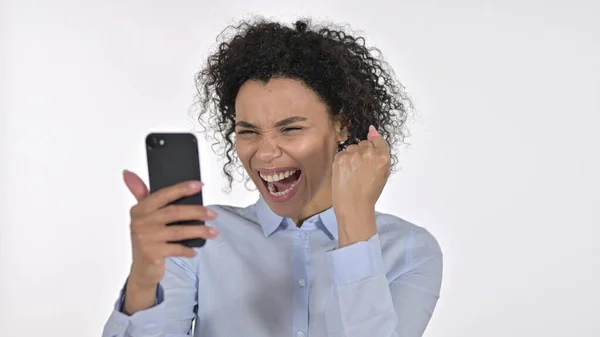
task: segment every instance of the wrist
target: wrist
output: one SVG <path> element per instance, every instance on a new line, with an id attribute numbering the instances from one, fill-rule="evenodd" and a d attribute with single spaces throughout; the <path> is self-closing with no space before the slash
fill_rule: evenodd
<path id="1" fill-rule="evenodd" d="M 132 291 L 146 293 L 152 292 L 156 292 L 157 286 L 158 288 L 158 283 L 148 282 L 142 282 L 137 279 L 137 278 L 130 276 L 130 277 L 127 282 L 127 290 L 131 289 Z"/>
<path id="2" fill-rule="evenodd" d="M 150 308 L 156 305 L 156 298 L 158 284 L 152 287 L 148 285 L 144 284 L 141 285 L 130 280 L 128 280 L 127 286 L 125 294 L 125 300 L 123 306 L 123 312 L 128 315 L 132 315 L 139 311 L 145 310 Z"/>
<path id="3" fill-rule="evenodd" d="M 137 290 L 145 291 L 152 289 L 156 289 L 159 283 L 158 278 L 150 276 L 147 270 L 147 267 L 139 263 L 133 262 L 130 267 L 129 275 L 127 280 L 127 284 L 133 287 Z"/>
<path id="4" fill-rule="evenodd" d="M 362 241 L 367 241 L 377 233 L 376 217 L 374 208 L 370 209 L 356 210 L 353 212 L 340 212 L 338 216 L 336 212 L 336 216 L 338 224 L 338 239 L 339 249 Z"/>
<path id="5" fill-rule="evenodd" d="M 334 209 L 339 228 L 343 227 L 349 229 L 359 227 L 364 227 L 366 223 L 374 223 L 376 218 L 375 211 L 374 207 L 366 206 L 368 207 L 356 207 L 350 208 Z"/>

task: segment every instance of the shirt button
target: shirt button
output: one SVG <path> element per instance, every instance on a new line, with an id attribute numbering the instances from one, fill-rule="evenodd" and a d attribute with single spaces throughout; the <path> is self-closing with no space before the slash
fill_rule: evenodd
<path id="1" fill-rule="evenodd" d="M 306 284 L 305 280 L 304 279 L 300 279 L 299 281 L 298 279 L 298 284 L 300 287 L 304 287 Z"/>
<path id="2" fill-rule="evenodd" d="M 303 332 L 299 331 L 298 333 L 297 331 L 297 337 L 304 337 L 305 336 Z"/>
<path id="3" fill-rule="evenodd" d="M 302 231 L 299 233 L 299 237 L 302 239 L 305 239 L 307 235 L 306 232 Z"/>

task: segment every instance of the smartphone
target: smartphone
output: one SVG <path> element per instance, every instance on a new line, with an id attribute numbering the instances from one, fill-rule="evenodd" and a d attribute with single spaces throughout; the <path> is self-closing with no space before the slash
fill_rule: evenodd
<path id="1" fill-rule="evenodd" d="M 163 188 L 174 185 L 181 182 L 193 180 L 200 181 L 201 179 L 197 138 L 192 133 L 151 133 L 146 136 L 145 141 L 149 176 L 150 192 L 151 194 Z M 203 205 L 203 199 L 201 192 L 191 196 L 184 197 L 172 203 L 182 205 Z M 196 248 L 202 247 L 206 243 L 206 239 L 198 238 L 175 242 L 189 247 Z M 166 225 L 204 225 L 204 222 L 199 220 L 190 220 L 172 223 Z"/>

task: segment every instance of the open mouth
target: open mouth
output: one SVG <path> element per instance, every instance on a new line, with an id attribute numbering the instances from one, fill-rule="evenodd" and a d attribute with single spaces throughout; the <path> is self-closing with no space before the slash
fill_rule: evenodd
<path id="1" fill-rule="evenodd" d="M 298 183 L 301 175 L 301 170 L 297 169 L 290 169 L 286 170 L 272 172 L 266 172 L 258 171 L 259 175 L 263 181 L 269 192 L 272 196 L 277 197 L 282 197 L 286 195 L 291 192 Z"/>

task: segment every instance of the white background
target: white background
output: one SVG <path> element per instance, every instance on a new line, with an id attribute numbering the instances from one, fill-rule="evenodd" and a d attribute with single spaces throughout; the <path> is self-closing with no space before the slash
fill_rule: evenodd
<path id="1" fill-rule="evenodd" d="M 392 213 L 427 228 L 438 238 L 445 254 L 445 272 L 441 299 L 427 331 L 426 337 L 600 336 L 598 305 L 600 298 L 600 215 L 600 103 L 600 54 L 599 3 L 594 1 L 373 1 L 243 1 L 14 1 L 3 1 L 0 10 L 0 127 L 0 226 L 0 336 L 99 336 L 130 266 L 128 211 L 133 202 L 121 180 L 121 169 L 128 168 L 146 176 L 143 140 L 147 131 L 188 131 L 195 128 L 189 113 L 194 93 L 193 74 L 200 69 L 217 34 L 227 25 L 251 12 L 292 21 L 299 14 L 348 24 L 365 33 L 369 44 L 379 46 L 413 97 L 419 113 L 411 121 L 411 146 L 401 151 L 401 171 L 391 179 L 379 203 L 379 210 Z M 204 145 L 201 150 L 206 202 L 247 205 L 258 197 L 239 184 L 227 195 L 219 159 Z"/>

